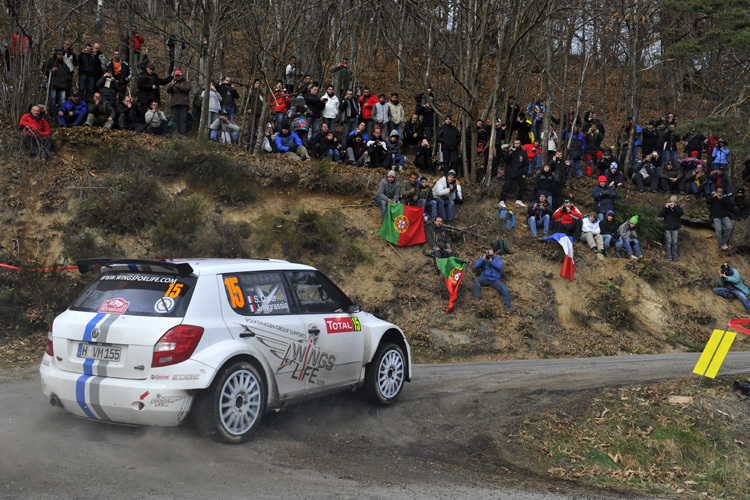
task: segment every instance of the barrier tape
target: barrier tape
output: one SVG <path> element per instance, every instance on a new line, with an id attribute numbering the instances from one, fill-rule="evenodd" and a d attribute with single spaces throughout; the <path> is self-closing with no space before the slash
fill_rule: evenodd
<path id="1" fill-rule="evenodd" d="M 47 271 L 70 270 L 78 270 L 78 266 L 55 267 L 53 268 L 44 268 L 30 269 L 22 268 L 5 264 L 0 264 L 0 268 L 4 268 L 9 269 L 21 271 Z"/>

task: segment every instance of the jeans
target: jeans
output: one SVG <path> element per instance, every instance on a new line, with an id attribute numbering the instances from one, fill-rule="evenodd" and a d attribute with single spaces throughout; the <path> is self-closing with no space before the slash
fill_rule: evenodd
<path id="1" fill-rule="evenodd" d="M 85 122 L 87 114 L 81 113 L 76 116 L 70 116 L 66 115 L 62 117 L 57 115 L 58 123 L 61 127 L 70 126 L 81 126 Z"/>
<path id="2" fill-rule="evenodd" d="M 732 295 L 738 298 L 744 306 L 746 311 L 750 313 L 750 304 L 748 301 L 748 296 L 741 291 L 733 288 L 714 288 L 713 293 L 722 297 L 726 298 Z"/>
<path id="3" fill-rule="evenodd" d="M 377 205 L 379 205 L 381 209 L 382 217 L 384 220 L 387 209 L 388 202 L 379 198 L 375 198 L 374 201 Z"/>
<path id="4" fill-rule="evenodd" d="M 335 162 L 339 162 L 341 158 L 340 155 L 339 151 L 335 149 L 329 149 L 325 154 L 329 160 Z"/>
<path id="5" fill-rule="evenodd" d="M 403 123 L 395 124 L 389 121 L 388 124 L 388 131 L 389 135 L 394 130 L 396 130 L 399 135 L 400 138 L 403 138 L 402 129 Z"/>
<path id="6" fill-rule="evenodd" d="M 731 236 L 733 228 L 732 224 L 728 216 L 721 218 L 714 218 L 713 221 L 715 231 L 718 243 L 720 247 L 727 245 Z"/>
<path id="7" fill-rule="evenodd" d="M 216 130 L 211 130 L 210 139 L 214 141 L 219 141 L 219 137 L 220 131 Z M 237 144 L 239 139 L 239 132 L 231 132 L 231 144 Z M 226 143 L 230 141 L 226 141 L 226 135 L 223 135 L 223 142 Z M 226 132 L 221 132 L 222 134 L 226 134 Z"/>
<path id="8" fill-rule="evenodd" d="M 479 299 L 481 298 L 481 286 L 490 286 L 496 290 L 501 294 L 506 309 L 511 309 L 510 295 L 507 286 L 499 279 L 490 279 L 483 276 L 479 276 L 474 279 L 473 286 L 473 294 L 474 298 Z"/>
<path id="9" fill-rule="evenodd" d="M 454 212 L 454 200 L 449 200 L 437 199 L 433 201 L 435 201 L 437 206 L 438 214 L 446 222 L 451 222 L 453 218 Z M 446 206 L 447 208 L 447 214 L 446 211 Z"/>
<path id="10" fill-rule="evenodd" d="M 697 195 L 710 196 L 710 182 L 706 181 L 699 185 L 692 181 L 689 185 L 688 191 L 692 194 Z"/>
<path id="11" fill-rule="evenodd" d="M 605 248 L 610 246 L 613 236 L 612 234 L 602 234 L 603 243 Z"/>
<path id="12" fill-rule="evenodd" d="M 174 127 L 177 132 L 183 135 L 187 135 L 188 105 L 176 105 L 171 107 L 171 112 L 173 120 Z"/>
<path id="13" fill-rule="evenodd" d="M 541 155 L 537 154 L 534 158 L 534 159 L 530 161 L 529 166 L 528 174 L 532 174 L 533 170 L 540 169 L 542 165 L 541 159 Z"/>
<path id="14" fill-rule="evenodd" d="M 665 246 L 666 258 L 669 260 L 678 261 L 678 230 L 665 230 Z"/>
<path id="15" fill-rule="evenodd" d="M 228 117 L 231 122 L 234 122 L 235 112 L 235 108 L 226 107 L 224 108 L 227 112 Z"/>
<path id="16" fill-rule="evenodd" d="M 309 132 L 311 136 L 316 133 L 319 129 L 320 121 L 320 117 L 310 117 L 310 125 Z"/>
<path id="17" fill-rule="evenodd" d="M 328 125 L 329 129 L 329 131 L 335 131 L 336 118 L 323 118 L 323 122 Z"/>
<path id="18" fill-rule="evenodd" d="M 624 247 L 626 251 L 628 257 L 629 257 L 635 254 L 636 257 L 642 257 L 642 253 L 637 240 L 633 240 L 621 238 L 616 242 L 616 247 Z"/>
<path id="19" fill-rule="evenodd" d="M 277 131 L 281 131 L 282 124 L 284 120 L 286 117 L 286 113 L 280 112 L 276 112 L 277 130 Z"/>
<path id="20" fill-rule="evenodd" d="M 93 75 L 83 74 L 79 74 L 79 90 L 81 94 L 81 100 L 88 100 L 92 98 L 94 92 L 95 82 L 95 78 Z"/>
<path id="21" fill-rule="evenodd" d="M 544 216 L 538 219 L 532 216 L 528 218 L 528 223 L 530 227 L 532 235 L 536 237 L 537 235 L 537 229 L 541 223 L 543 227 L 543 234 L 546 235 L 549 233 L 550 217 L 549 213 L 544 215 Z"/>
<path id="22" fill-rule="evenodd" d="M 438 214 L 436 201 L 434 199 L 428 201 L 422 198 L 419 202 L 419 206 L 424 209 L 424 213 L 427 213 L 429 208 L 432 222 L 434 221 Z"/>
<path id="23" fill-rule="evenodd" d="M 394 167 L 399 166 L 401 171 L 403 169 L 406 161 L 406 157 L 402 155 L 403 156 L 398 156 L 394 154 L 392 155 L 391 156 L 392 162 L 392 166 Z"/>
<path id="24" fill-rule="evenodd" d="M 208 122 L 206 126 L 206 128 L 210 127 L 210 125 L 214 123 L 214 121 L 218 119 L 219 115 L 219 111 L 210 111 L 209 109 L 209 117 Z"/>
<path id="25" fill-rule="evenodd" d="M 577 177 L 580 178 L 584 175 L 583 174 L 581 167 L 581 158 L 575 158 L 570 160 L 572 160 L 575 171 Z"/>
<path id="26" fill-rule="evenodd" d="M 679 165 L 678 158 L 678 153 L 677 151 L 673 151 L 665 150 L 664 153 L 663 158 L 662 165 L 666 165 L 667 162 L 671 159 L 676 166 Z"/>
<path id="27" fill-rule="evenodd" d="M 345 118 L 343 122 L 343 128 L 342 141 L 349 137 L 350 132 L 356 129 L 358 120 L 355 116 L 354 118 Z"/>
<path id="28" fill-rule="evenodd" d="M 67 96 L 66 89 L 54 89 L 54 88 L 50 91 L 49 106 L 50 109 L 47 110 L 47 114 L 50 115 L 56 114 L 65 101 Z"/>

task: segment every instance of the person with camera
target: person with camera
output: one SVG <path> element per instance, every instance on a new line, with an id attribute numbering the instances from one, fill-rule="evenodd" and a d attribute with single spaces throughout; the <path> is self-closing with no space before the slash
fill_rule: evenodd
<path id="1" fill-rule="evenodd" d="M 624 186 L 624 175 L 621 173 L 617 163 L 612 161 L 605 175 L 606 177 L 606 185 L 616 191 Z"/>
<path id="2" fill-rule="evenodd" d="M 159 87 L 168 84 L 173 80 L 172 74 L 164 78 L 160 78 L 155 71 L 155 66 L 152 62 L 147 64 L 145 72 L 141 74 L 137 81 L 138 93 L 138 102 L 141 107 L 150 107 L 152 102 L 161 103 Z"/>
<path id="3" fill-rule="evenodd" d="M 95 92 L 90 102 L 87 103 L 87 115 L 85 125 L 92 126 L 102 127 L 106 129 L 111 129 L 115 126 L 116 113 L 114 108 L 107 101 L 103 99 L 100 93 Z"/>
<path id="4" fill-rule="evenodd" d="M 528 222 L 531 232 L 534 237 L 537 237 L 537 230 L 540 225 L 543 227 L 543 235 L 547 236 L 549 232 L 550 222 L 552 211 L 550 204 L 547 201 L 547 196 L 544 192 L 540 192 L 538 201 L 537 201 L 530 205 L 527 211 Z"/>
<path id="5" fill-rule="evenodd" d="M 96 83 L 96 92 L 99 92 L 104 100 L 108 102 L 114 109 L 117 105 L 117 98 L 119 90 L 119 87 L 115 78 L 109 71 L 106 71 L 100 79 Z"/>
<path id="6" fill-rule="evenodd" d="M 568 199 L 566 199 L 563 204 L 553 213 L 552 218 L 554 222 L 553 231 L 555 233 L 563 233 L 576 239 L 580 237 L 583 215 L 573 203 Z"/>
<path id="7" fill-rule="evenodd" d="M 233 123 L 236 112 L 237 102 L 240 97 L 240 95 L 236 88 L 234 83 L 231 82 L 231 78 L 227 76 L 221 82 L 221 83 L 215 86 L 221 98 L 222 108 L 226 110 L 229 121 Z"/>
<path id="8" fill-rule="evenodd" d="M 167 135 L 167 118 L 159 106 L 159 102 L 154 101 L 150 104 L 150 108 L 146 111 L 144 119 L 145 125 L 146 127 L 145 132 L 153 135 Z"/>
<path id="9" fill-rule="evenodd" d="M 478 258 L 474 265 L 475 270 L 481 269 L 481 274 L 473 280 L 473 296 L 475 300 L 481 300 L 481 287 L 490 286 L 499 292 L 502 297 L 506 311 L 511 312 L 516 310 L 511 306 L 510 294 L 508 289 L 501 279 L 501 273 L 504 266 L 500 257 L 495 255 L 493 249 L 487 249 L 484 254 Z"/>
<path id="10" fill-rule="evenodd" d="M 191 92 L 192 86 L 191 82 L 184 78 L 182 71 L 178 69 L 174 73 L 174 79 L 167 85 L 167 93 L 171 94 L 171 112 L 176 131 L 184 136 L 187 135 L 188 111 L 190 103 L 189 98 Z"/>
<path id="11" fill-rule="evenodd" d="M 456 172 L 450 169 L 447 174 L 436 182 L 433 188 L 433 196 L 436 202 L 438 213 L 446 222 L 450 223 L 453 219 L 457 187 L 456 178 Z"/>
<path id="12" fill-rule="evenodd" d="M 750 292 L 742 280 L 739 271 L 731 266 L 727 263 L 722 263 L 719 274 L 715 279 L 717 287 L 713 289 L 713 293 L 731 301 L 738 298 L 744 307 L 746 312 L 750 314 L 750 304 L 748 301 L 748 295 Z"/>
<path id="13" fill-rule="evenodd" d="M 96 82 L 101 76 L 102 72 L 100 62 L 98 56 L 94 54 L 92 44 L 87 43 L 79 59 L 79 82 L 78 86 L 83 100 L 88 100 L 92 98 Z"/>
<path id="14" fill-rule="evenodd" d="M 219 112 L 218 118 L 209 126 L 210 131 L 210 139 L 216 142 L 227 144 L 237 144 L 239 139 L 240 127 L 232 122 L 229 117 L 227 110 L 222 108 Z"/>
<path id="15" fill-rule="evenodd" d="M 721 250 L 727 250 L 729 241 L 732 233 L 733 227 L 729 215 L 731 211 L 731 202 L 729 198 L 724 196 L 724 189 L 720 185 L 707 199 L 707 203 L 709 207 L 709 217 L 712 219 L 718 243 Z"/>
<path id="16" fill-rule="evenodd" d="M 677 204 L 677 196 L 671 196 L 669 200 L 661 210 L 658 216 L 663 222 L 665 229 L 665 250 L 667 260 L 678 262 L 678 231 L 681 226 L 680 218 L 684 213 L 683 209 Z"/>
<path id="17" fill-rule="evenodd" d="M 113 59 L 108 64 L 105 71 L 110 74 L 114 79 L 116 83 L 116 88 L 118 95 L 118 100 L 122 100 L 127 91 L 127 87 L 130 81 L 130 68 L 127 62 L 122 60 L 120 51 L 113 51 Z"/>
<path id="18" fill-rule="evenodd" d="M 373 135 L 367 143 L 367 151 L 366 153 L 369 159 L 369 166 L 375 168 L 390 168 L 391 160 L 390 156 L 388 154 L 388 150 L 386 142 L 382 136 L 382 130 L 380 126 L 376 125 L 373 130 Z M 367 160 L 364 164 L 368 164 Z"/>
<path id="19" fill-rule="evenodd" d="M 644 192 L 645 188 L 649 187 L 651 193 L 657 193 L 658 177 L 653 161 L 654 156 L 652 155 L 647 156 L 641 161 L 636 163 L 634 167 L 634 173 L 631 179 L 633 183 L 637 186 L 639 192 Z"/>
<path id="20" fill-rule="evenodd" d="M 529 167 L 529 160 L 527 154 L 522 148 L 520 139 L 516 139 L 513 144 L 504 154 L 504 158 L 506 163 L 505 174 L 505 180 L 503 186 L 499 205 L 503 208 L 507 208 L 505 202 L 515 184 L 518 186 L 516 204 L 521 207 L 526 207 L 522 200 L 527 188 L 526 173 Z"/>

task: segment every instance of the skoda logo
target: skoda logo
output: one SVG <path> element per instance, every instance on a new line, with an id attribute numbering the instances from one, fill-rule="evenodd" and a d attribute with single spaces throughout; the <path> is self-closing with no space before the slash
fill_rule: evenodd
<path id="1" fill-rule="evenodd" d="M 91 332 L 92 339 L 97 339 L 100 333 L 98 328 L 94 328 L 96 329 L 93 329 L 92 334 Z"/>

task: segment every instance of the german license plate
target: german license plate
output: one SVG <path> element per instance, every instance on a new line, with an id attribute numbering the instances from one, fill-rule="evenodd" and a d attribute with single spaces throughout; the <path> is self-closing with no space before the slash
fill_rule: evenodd
<path id="1" fill-rule="evenodd" d="M 81 358 L 108 361 L 120 361 L 122 348 L 118 346 L 114 346 L 91 344 L 81 342 L 78 346 L 78 357 Z"/>

